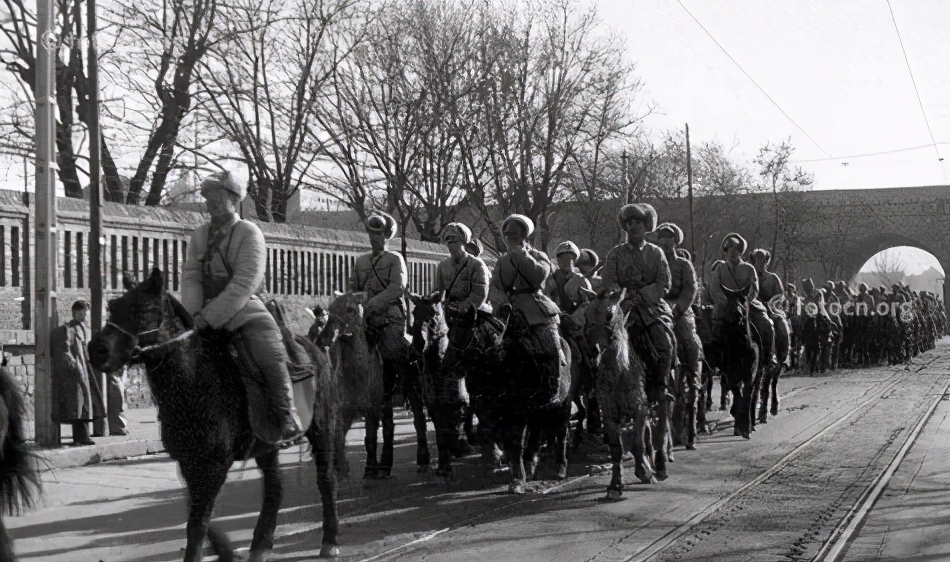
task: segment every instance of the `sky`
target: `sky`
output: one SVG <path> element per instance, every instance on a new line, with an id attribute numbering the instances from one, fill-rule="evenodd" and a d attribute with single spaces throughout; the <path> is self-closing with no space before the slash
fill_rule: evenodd
<path id="1" fill-rule="evenodd" d="M 815 175 L 815 189 L 846 189 L 950 184 L 950 36 L 945 32 L 950 21 L 950 2 L 941 0 L 853 0 L 596 0 L 602 19 L 627 39 L 628 52 L 645 84 L 645 95 L 660 107 L 645 123 L 654 132 L 690 125 L 691 141 L 719 140 L 726 146 L 737 145 L 733 156 L 748 162 L 765 142 L 792 137 L 797 164 Z M 898 150 L 890 154 L 856 156 Z"/>
<path id="2" fill-rule="evenodd" d="M 793 162 L 815 175 L 814 189 L 849 189 L 950 184 L 950 63 L 950 0 L 683 0 L 587 0 L 597 6 L 602 21 L 626 38 L 628 52 L 643 82 L 645 99 L 655 103 L 658 111 L 646 118 L 645 125 L 657 138 L 666 129 L 681 129 L 688 122 L 693 143 L 715 140 L 734 150 L 730 155 L 738 161 L 750 162 L 762 144 L 790 138 L 796 149 Z M 0 185 L 23 186 L 18 165 L 0 171 Z M 926 260 L 912 252 L 906 255 L 909 268 L 923 269 Z"/>
<path id="3" fill-rule="evenodd" d="M 950 0 L 667 0 L 595 0 L 603 21 L 627 39 L 627 49 L 645 86 L 644 96 L 659 107 L 644 123 L 653 134 L 689 125 L 692 143 L 715 140 L 735 149 L 730 155 L 739 161 L 750 161 L 764 143 L 790 138 L 796 149 L 792 160 L 815 177 L 814 189 L 859 189 L 950 184 L 950 33 Z M 912 248 L 894 248 L 912 274 L 932 265 L 942 270 L 931 254 Z"/>

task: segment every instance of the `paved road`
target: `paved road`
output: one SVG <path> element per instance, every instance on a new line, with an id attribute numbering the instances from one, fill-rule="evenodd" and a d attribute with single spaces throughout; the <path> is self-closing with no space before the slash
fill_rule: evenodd
<path id="1" fill-rule="evenodd" d="M 608 475 L 602 471 L 606 451 L 590 446 L 573 459 L 568 481 L 543 480 L 534 485 L 538 492 L 521 498 L 505 494 L 507 474 L 494 474 L 474 458 L 462 461 L 457 482 L 447 483 L 415 472 L 411 425 L 407 420 L 398 426 L 396 479 L 367 482 L 354 478 L 342 484 L 340 505 L 344 559 L 461 561 L 482 560 L 553 561 L 670 560 L 803 560 L 812 558 L 863 493 L 884 470 L 917 421 L 950 381 L 950 345 L 945 343 L 909 366 L 832 373 L 818 377 L 787 376 L 780 381 L 781 412 L 746 441 L 725 430 L 704 438 L 697 451 L 677 451 L 669 480 L 652 486 L 635 483 L 630 469 L 624 501 L 603 501 Z M 22 561 L 117 562 L 177 560 L 184 542 L 185 501 L 174 464 L 163 454 L 124 461 L 47 473 L 45 505 L 29 515 L 6 519 Z M 947 556 L 946 525 L 950 495 L 950 471 L 945 470 L 950 431 L 947 402 L 941 404 L 846 555 L 849 560 L 904 560 L 922 552 L 931 561 Z M 319 511 L 314 468 L 308 457 L 291 450 L 281 455 L 286 489 L 274 560 L 293 561 L 314 560 L 320 548 Z M 219 499 L 216 518 L 240 546 L 248 544 L 261 494 L 256 468 L 236 465 Z M 354 476 L 360 473 L 362 436 L 356 430 L 348 436 Z"/>

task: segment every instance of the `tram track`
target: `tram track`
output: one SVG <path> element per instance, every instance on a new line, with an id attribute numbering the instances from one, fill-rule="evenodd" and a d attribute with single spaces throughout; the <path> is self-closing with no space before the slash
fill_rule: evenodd
<path id="1" fill-rule="evenodd" d="M 683 523 L 652 542 L 638 549 L 634 554 L 621 559 L 627 562 L 643 562 L 650 560 L 675 543 L 693 534 L 694 530 L 727 505 L 773 478 L 788 466 L 799 458 L 808 447 L 822 439 L 837 428 L 850 421 L 872 403 L 880 399 L 898 385 L 904 376 L 904 372 L 895 372 L 883 381 L 870 388 L 858 398 L 858 402 L 845 413 L 791 450 L 756 477 L 739 488 L 704 509 Z M 602 553 L 598 553 L 586 562 L 595 562 L 600 559 Z M 616 541 L 622 542 L 634 534 Z"/>
<path id="2" fill-rule="evenodd" d="M 620 558 L 629 562 L 649 560 L 678 541 L 690 535 L 693 530 L 726 505 L 773 478 L 802 455 L 806 449 L 843 425 L 854 422 L 855 417 L 867 410 L 868 406 L 894 390 L 907 373 L 902 370 L 892 372 L 858 396 L 852 399 L 852 406 L 843 414 L 833 411 L 821 419 L 828 424 L 799 444 L 751 481 L 706 508 L 656 540 L 640 548 L 631 556 Z M 545 500 L 550 493 L 564 489 L 578 482 L 600 474 L 596 471 L 591 473 L 574 477 L 545 488 L 525 498 L 473 514 L 452 524 L 429 532 L 369 557 L 361 558 L 361 562 L 373 562 L 397 557 L 401 559 L 415 552 L 422 552 L 433 539 L 445 540 L 447 535 L 474 524 L 488 516 L 503 510 L 515 509 L 519 506 Z M 807 385 L 787 394 L 783 398 L 821 387 L 822 383 L 816 381 L 816 384 Z M 593 562 L 600 559 L 608 548 L 587 560 Z M 635 532 L 613 543 L 619 543 L 633 536 Z"/>
<path id="3" fill-rule="evenodd" d="M 836 562 L 842 559 L 848 548 L 863 526 L 869 515 L 908 453 L 915 443 L 941 401 L 944 400 L 950 390 L 949 382 L 930 404 L 926 412 L 922 415 L 884 471 L 867 488 L 860 501 L 853 506 L 832 532 L 828 539 L 824 542 L 818 553 L 812 560 L 816 562 Z"/>

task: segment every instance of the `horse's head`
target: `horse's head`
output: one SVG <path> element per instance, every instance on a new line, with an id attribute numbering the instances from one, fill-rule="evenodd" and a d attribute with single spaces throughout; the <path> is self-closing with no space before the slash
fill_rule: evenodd
<path id="1" fill-rule="evenodd" d="M 747 321 L 749 316 L 748 308 L 749 302 L 749 294 L 751 290 L 751 283 L 742 289 L 735 290 L 722 286 L 721 288 L 727 299 L 726 305 L 723 318 L 728 323 L 737 323 Z"/>
<path id="2" fill-rule="evenodd" d="M 123 282 L 126 293 L 108 302 L 108 320 L 99 333 L 90 340 L 88 347 L 90 362 L 97 369 L 104 372 L 113 372 L 134 359 L 138 348 L 164 342 L 181 329 L 193 327 L 193 320 L 181 304 L 165 291 L 164 277 L 160 269 L 154 268 L 149 276 L 136 286 L 130 277 L 124 275 Z"/>
<path id="3" fill-rule="evenodd" d="M 325 325 L 318 338 L 316 344 L 320 346 L 329 347 L 341 339 L 349 339 L 364 332 L 363 319 L 363 308 L 369 297 L 365 292 L 356 292 L 354 293 L 337 293 L 336 298 L 328 305 L 328 317 Z"/>
<path id="4" fill-rule="evenodd" d="M 413 303 L 412 318 L 412 332 L 431 333 L 445 332 L 445 315 L 443 305 L 443 294 L 440 290 L 427 295 L 421 295 L 409 294 L 409 299 Z"/>
<path id="5" fill-rule="evenodd" d="M 598 294 L 594 294 L 583 310 L 584 341 L 589 345 L 592 356 L 596 357 L 602 352 L 618 337 L 626 337 L 626 314 L 620 306 L 626 295 L 626 288 L 614 291 L 604 291 Z"/>

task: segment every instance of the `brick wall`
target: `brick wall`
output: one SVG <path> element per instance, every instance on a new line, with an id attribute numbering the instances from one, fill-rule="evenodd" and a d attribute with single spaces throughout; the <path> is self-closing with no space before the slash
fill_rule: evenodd
<path id="1" fill-rule="evenodd" d="M 370 250 L 364 232 L 336 230 L 296 224 L 273 224 L 257 222 L 267 241 L 268 255 L 265 298 L 276 297 L 287 303 L 292 330 L 304 334 L 310 325 L 303 308 L 327 302 L 335 292 L 344 290 L 357 256 Z M 156 265 L 166 273 L 167 289 L 178 297 L 180 276 L 187 252 L 187 244 L 195 227 L 207 221 L 207 215 L 200 212 L 165 208 L 128 206 L 106 203 L 103 207 L 103 237 L 102 258 L 105 301 L 121 293 L 122 272 L 126 272 L 141 280 Z M 32 320 L 35 280 L 33 274 L 33 201 L 24 202 L 23 194 L 0 190 L 0 341 L 10 359 L 10 367 L 30 401 L 32 413 L 34 369 Z M 77 299 L 92 300 L 89 285 L 89 204 L 82 200 L 59 198 L 57 202 L 57 252 L 56 307 L 60 323 L 69 318 L 71 305 Z M 407 244 L 411 291 L 424 292 L 431 288 L 436 264 L 447 255 L 443 246 L 408 239 Z M 151 405 L 147 384 L 140 369 L 133 369 L 129 374 L 127 397 L 131 407 Z M 400 248 L 401 241 L 396 238 L 391 247 Z"/>

